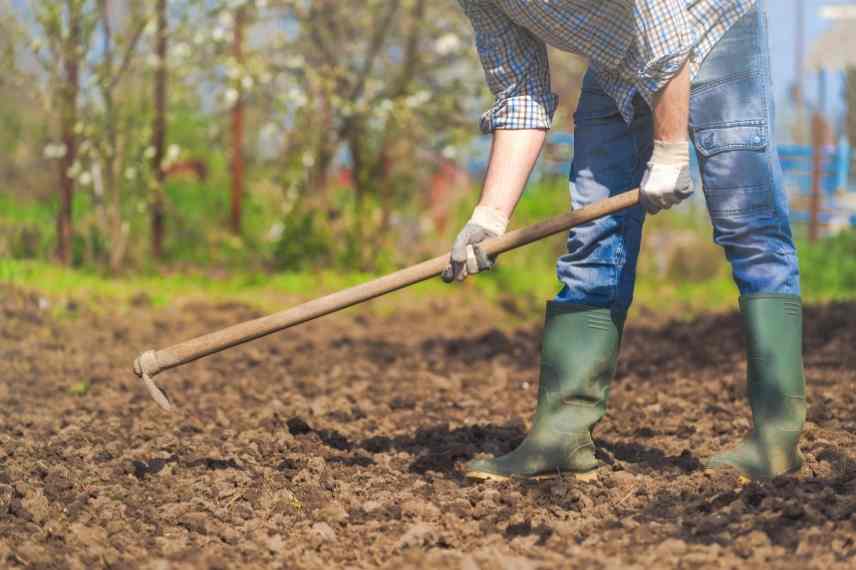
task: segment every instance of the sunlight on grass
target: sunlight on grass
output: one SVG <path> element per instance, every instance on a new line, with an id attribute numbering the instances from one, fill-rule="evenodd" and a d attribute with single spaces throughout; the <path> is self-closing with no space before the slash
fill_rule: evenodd
<path id="1" fill-rule="evenodd" d="M 325 269 L 278 272 L 236 262 L 225 268 L 207 270 L 205 265 L 181 265 L 181 270 L 153 271 L 138 270 L 115 278 L 87 267 L 69 269 L 52 263 L 27 259 L 0 258 L 0 282 L 39 291 L 44 295 L 97 304 L 104 301 L 159 306 L 190 299 L 214 302 L 242 302 L 270 312 L 371 280 L 381 275 L 351 271 L 334 265 Z M 722 251 L 711 243 L 711 227 L 703 209 L 677 211 L 649 219 L 639 263 L 635 310 L 649 310 L 665 316 L 687 319 L 701 312 L 736 309 L 738 294 Z M 498 269 L 451 288 L 435 278 L 373 304 L 374 310 L 383 311 L 433 298 L 472 298 L 500 305 L 521 318 L 540 318 L 544 302 L 553 297 L 560 286 L 555 273 L 556 258 L 565 252 L 565 235 L 558 235 L 500 256 Z M 850 231 L 814 244 L 799 243 L 804 299 L 809 302 L 856 298 L 856 232 Z M 568 210 L 568 183 L 556 180 L 530 186 L 523 198 L 512 222 L 515 229 Z M 475 193 L 455 208 L 456 218 L 443 235 L 426 236 L 426 243 L 438 254 L 450 245 L 454 233 L 468 218 Z M 29 208 L 16 203 L 16 210 L 0 217 L 48 227 L 45 205 Z M 249 249 L 239 253 L 239 257 L 259 256 Z"/>

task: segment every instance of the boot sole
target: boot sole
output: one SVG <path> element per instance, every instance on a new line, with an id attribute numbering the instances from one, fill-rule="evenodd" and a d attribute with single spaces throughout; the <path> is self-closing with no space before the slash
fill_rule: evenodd
<path id="1" fill-rule="evenodd" d="M 704 472 L 712 474 L 718 472 L 731 472 L 739 475 L 739 479 L 742 484 L 746 484 L 751 481 L 769 481 L 784 476 L 792 475 L 800 472 L 805 463 L 804 457 L 800 453 L 799 458 L 799 463 L 795 466 L 781 473 L 775 475 L 756 477 L 749 473 L 732 464 L 724 464 L 713 466 L 704 466 Z"/>
<path id="2" fill-rule="evenodd" d="M 575 480 L 584 482 L 597 480 L 598 476 L 596 469 L 591 471 L 583 473 L 561 472 L 554 472 L 531 476 L 508 476 L 491 473 L 476 471 L 468 471 L 464 473 L 465 477 L 481 480 L 496 481 L 541 481 L 564 477 L 568 475 L 572 476 Z"/>

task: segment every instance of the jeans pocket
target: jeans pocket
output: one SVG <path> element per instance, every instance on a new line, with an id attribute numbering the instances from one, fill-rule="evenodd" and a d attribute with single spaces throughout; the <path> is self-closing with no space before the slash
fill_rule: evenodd
<path id="1" fill-rule="evenodd" d="M 746 121 L 741 123 L 731 123 L 720 126 L 711 126 L 699 128 L 694 131 L 694 144 L 701 157 L 708 158 L 725 151 L 763 151 L 767 149 L 769 136 L 766 121 Z"/>
<path id="2" fill-rule="evenodd" d="M 715 223 L 720 221 L 742 219 L 749 217 L 766 217 L 771 215 L 773 206 L 772 179 L 770 172 L 771 159 L 768 151 L 769 137 L 766 121 L 744 121 L 739 123 L 695 129 L 694 134 L 694 143 L 699 155 L 704 193 L 711 218 Z"/>

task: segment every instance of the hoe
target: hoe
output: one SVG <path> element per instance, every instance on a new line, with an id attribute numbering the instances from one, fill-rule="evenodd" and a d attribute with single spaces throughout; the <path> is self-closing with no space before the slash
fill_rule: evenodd
<path id="1" fill-rule="evenodd" d="M 280 312 L 234 325 L 164 349 L 144 351 L 134 362 L 134 372 L 141 378 L 152 397 L 164 410 L 173 411 L 174 406 L 152 379 L 160 372 L 180 366 L 204 357 L 352 306 L 439 275 L 448 264 L 448 253 L 385 276 L 302 304 Z M 639 189 L 614 196 L 596 203 L 511 232 L 483 243 L 479 246 L 489 256 L 498 255 L 582 224 L 636 205 L 639 201 Z"/>

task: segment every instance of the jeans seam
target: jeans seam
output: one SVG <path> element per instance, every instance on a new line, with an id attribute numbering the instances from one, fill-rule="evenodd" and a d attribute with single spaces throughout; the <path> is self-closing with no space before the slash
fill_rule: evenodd
<path id="1" fill-rule="evenodd" d="M 620 292 L 621 277 L 626 259 L 625 249 L 626 229 L 626 214 L 619 216 L 617 231 L 618 240 L 615 253 L 613 257 L 612 270 L 613 273 L 612 278 L 610 306 L 614 305 L 619 300 Z"/>
<path id="2" fill-rule="evenodd" d="M 713 89 L 731 83 L 735 83 L 747 79 L 756 79 L 763 75 L 761 71 L 757 69 L 754 69 L 749 71 L 741 72 L 722 78 L 703 83 L 691 90 L 691 95 L 702 95 Z"/>
<path id="3" fill-rule="evenodd" d="M 767 117 L 762 119 L 743 119 L 724 121 L 709 123 L 699 127 L 693 127 L 696 132 L 702 132 L 715 129 L 724 129 L 736 127 L 768 127 L 768 121 Z"/>
<path id="4" fill-rule="evenodd" d="M 764 93 L 764 106 L 766 122 L 766 128 L 768 139 L 770 134 L 770 122 L 776 119 L 771 114 L 769 103 L 772 74 L 769 47 L 769 41 L 768 30 L 766 26 L 766 11 L 757 9 L 756 18 L 758 18 L 761 31 L 765 40 L 761 50 L 765 72 L 762 82 Z M 766 198 L 767 206 L 775 219 L 776 216 L 774 201 L 774 194 L 776 190 L 773 172 L 774 166 L 772 162 L 775 157 L 773 150 L 775 142 L 768 142 L 765 152 L 767 167 L 767 186 L 768 190 Z M 756 35 L 753 40 L 756 48 L 760 47 L 760 38 Z M 783 251 L 780 246 L 778 253 L 782 255 Z"/>
<path id="5" fill-rule="evenodd" d="M 710 193 L 739 190 L 746 190 L 761 189 L 765 188 L 765 184 L 758 184 L 754 185 L 733 186 L 721 187 L 705 187 L 703 190 L 705 194 Z"/>

